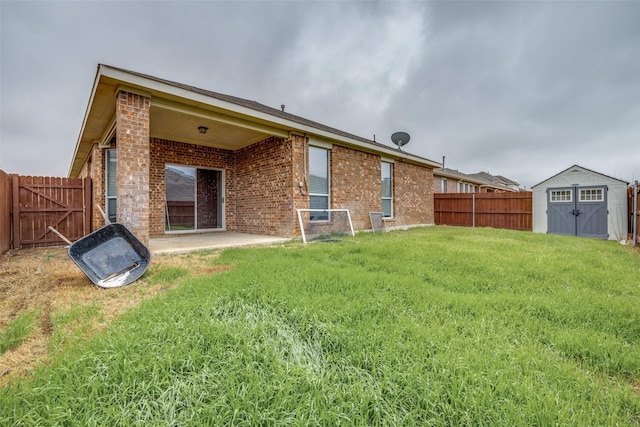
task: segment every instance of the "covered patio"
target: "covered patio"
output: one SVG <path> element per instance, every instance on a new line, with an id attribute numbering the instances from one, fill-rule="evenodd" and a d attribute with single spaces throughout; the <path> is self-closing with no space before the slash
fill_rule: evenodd
<path id="1" fill-rule="evenodd" d="M 153 238 L 149 239 L 149 249 L 153 255 L 161 254 L 180 253 L 208 249 L 215 249 L 244 246 L 259 245 L 266 245 L 285 242 L 292 239 L 282 237 L 231 232 L 213 232 L 209 233 L 190 234 Z"/>

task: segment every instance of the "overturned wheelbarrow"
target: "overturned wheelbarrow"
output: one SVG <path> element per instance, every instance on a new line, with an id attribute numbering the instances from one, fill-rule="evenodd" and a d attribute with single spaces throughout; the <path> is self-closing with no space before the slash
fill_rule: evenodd
<path id="1" fill-rule="evenodd" d="M 103 288 L 110 288 L 123 286 L 132 283 L 143 275 L 147 270 L 151 261 L 151 255 L 147 247 L 142 244 L 124 225 L 117 223 L 108 223 L 108 224 L 76 241 L 72 242 L 52 227 L 48 227 L 69 244 L 68 255 L 94 284 Z"/>

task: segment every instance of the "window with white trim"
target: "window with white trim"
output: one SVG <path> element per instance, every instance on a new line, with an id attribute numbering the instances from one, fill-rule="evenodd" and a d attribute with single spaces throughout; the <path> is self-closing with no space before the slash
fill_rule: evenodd
<path id="1" fill-rule="evenodd" d="M 604 193 L 602 188 L 595 188 L 593 189 L 580 189 L 579 194 L 579 202 L 600 202 L 604 201 Z"/>
<path id="2" fill-rule="evenodd" d="M 550 193 L 550 201 L 553 202 L 571 202 L 572 198 L 573 190 L 569 189 L 564 189 L 566 190 L 551 190 Z"/>
<path id="3" fill-rule="evenodd" d="M 111 222 L 116 222 L 117 215 L 116 214 L 117 210 L 116 189 L 116 168 L 117 164 L 116 159 L 116 149 L 105 149 L 105 191 L 106 195 L 105 204 L 106 207 L 105 212 Z"/>
<path id="4" fill-rule="evenodd" d="M 441 178 L 441 191 L 442 193 L 446 193 L 447 191 L 447 179 L 445 178 Z"/>
<path id="5" fill-rule="evenodd" d="M 330 182 L 329 179 L 329 150 L 324 148 L 309 146 L 309 205 L 310 209 L 329 209 Z M 329 221 L 329 212 L 316 212 L 312 211 L 310 214 L 310 221 Z"/>
<path id="6" fill-rule="evenodd" d="M 393 216 L 393 181 L 392 177 L 393 173 L 393 167 L 392 163 L 382 161 L 381 164 L 382 195 L 382 208 L 383 216 L 388 218 Z"/>

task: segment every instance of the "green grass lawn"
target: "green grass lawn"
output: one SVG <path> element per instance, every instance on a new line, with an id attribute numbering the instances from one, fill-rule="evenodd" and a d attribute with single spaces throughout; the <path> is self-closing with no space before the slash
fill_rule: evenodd
<path id="1" fill-rule="evenodd" d="M 490 229 L 432 227 L 380 234 L 365 233 L 339 242 L 225 250 L 218 258 L 211 254 L 211 265 L 232 265 L 227 271 L 198 278 L 189 277 L 185 269 L 150 270 L 150 279 L 166 277 L 180 285 L 127 313 L 105 331 L 62 352 L 52 364 L 37 371 L 33 377 L 0 389 L 0 425 L 411 425 L 456 426 L 640 425 L 640 255 L 631 248 L 612 242 Z"/>

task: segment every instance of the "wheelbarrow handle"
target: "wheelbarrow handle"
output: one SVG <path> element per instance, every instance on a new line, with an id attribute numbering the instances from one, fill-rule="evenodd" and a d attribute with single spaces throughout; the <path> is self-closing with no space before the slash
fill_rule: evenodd
<path id="1" fill-rule="evenodd" d="M 106 214 L 100 206 L 101 205 L 96 204 L 96 208 L 98 209 L 105 221 L 106 226 L 107 225 L 112 223 L 111 222 Z"/>
<path id="2" fill-rule="evenodd" d="M 71 245 L 74 243 L 72 242 L 62 234 L 54 228 L 52 226 L 48 226 L 48 230 L 49 229 L 59 236 L 60 238 L 70 245 Z"/>
<path id="3" fill-rule="evenodd" d="M 136 268 L 141 264 L 139 261 L 135 262 L 129 266 L 124 268 L 117 272 L 111 274 L 105 278 L 100 281 L 102 282 L 106 282 L 116 277 L 123 275 L 123 274 Z"/>

